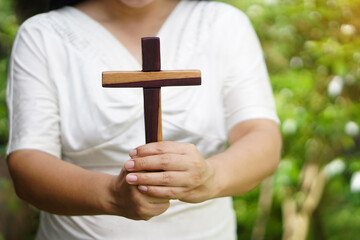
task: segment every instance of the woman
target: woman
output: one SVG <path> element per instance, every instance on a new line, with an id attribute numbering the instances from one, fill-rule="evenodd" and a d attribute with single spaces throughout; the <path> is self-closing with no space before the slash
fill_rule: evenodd
<path id="1" fill-rule="evenodd" d="M 57 10 L 32 17 L 21 26 L 14 44 L 8 76 L 8 100 L 10 127 L 10 136 L 8 148 L 8 163 L 17 193 L 20 197 L 42 210 L 38 239 L 235 239 L 235 219 L 230 196 L 246 193 L 275 171 L 278 163 L 281 145 L 272 93 L 258 40 L 247 18 L 238 10 L 223 3 L 168 0 L 86 0 L 67 7 L 55 3 Z M 142 93 L 139 89 L 105 89 L 101 87 L 101 72 L 109 70 L 141 70 L 140 39 L 145 36 L 157 36 L 161 37 L 162 69 L 200 69 L 202 73 L 202 87 L 165 88 L 162 92 L 164 142 L 144 144 Z M 226 149 L 227 140 L 231 146 Z"/>

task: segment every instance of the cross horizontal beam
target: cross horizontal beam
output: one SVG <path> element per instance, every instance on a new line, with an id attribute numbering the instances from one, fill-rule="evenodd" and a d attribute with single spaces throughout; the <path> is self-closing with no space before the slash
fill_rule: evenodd
<path id="1" fill-rule="evenodd" d="M 198 70 L 185 70 L 165 71 L 161 71 L 160 50 L 160 39 L 157 37 L 146 37 L 141 39 L 143 67 L 142 71 L 111 71 L 103 72 L 102 77 L 102 86 L 115 88 L 120 87 L 142 87 L 144 96 L 144 117 L 145 121 L 146 143 L 162 141 L 161 101 L 161 87 L 168 86 L 180 86 L 201 85 L 201 72 Z"/>
<path id="2" fill-rule="evenodd" d="M 103 72 L 102 81 L 102 86 L 105 87 L 153 87 L 176 86 L 201 85 L 201 72 L 198 70 L 172 70 L 168 71 L 157 71 L 153 72 L 133 71 L 111 71 Z"/>

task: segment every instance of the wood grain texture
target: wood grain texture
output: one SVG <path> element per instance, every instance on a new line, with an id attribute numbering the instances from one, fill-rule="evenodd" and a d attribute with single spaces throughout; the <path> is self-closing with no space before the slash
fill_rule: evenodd
<path id="1" fill-rule="evenodd" d="M 143 89 L 144 97 L 144 111 L 145 125 L 146 139 L 146 143 L 162 141 L 162 130 L 161 107 L 161 89 L 160 87 L 158 88 L 145 88 Z"/>
<path id="2" fill-rule="evenodd" d="M 166 86 L 176 86 L 201 85 L 201 72 L 198 70 L 161 71 L 160 50 L 160 40 L 156 37 L 152 37 L 148 38 L 142 38 L 142 49 L 143 71 L 108 71 L 102 73 L 102 87 L 143 87 L 144 99 L 144 119 L 145 121 L 146 143 L 162 141 L 162 130 L 161 107 L 161 87 Z"/>
<path id="3" fill-rule="evenodd" d="M 146 72 L 151 71 L 160 71 L 161 67 L 160 50 L 160 39 L 157 37 L 145 37 L 141 39 L 142 45 L 142 67 L 143 67 L 142 71 Z"/>
<path id="4" fill-rule="evenodd" d="M 157 71 L 153 72 L 131 71 L 111 71 L 103 72 L 102 83 L 103 87 L 151 87 L 174 86 L 201 85 L 201 72 L 198 70 L 178 70 L 174 71 Z"/>
<path id="5" fill-rule="evenodd" d="M 144 101 L 144 114 L 146 138 L 146 143 L 162 141 L 161 109 L 161 90 L 160 86 L 158 87 L 144 86 L 144 79 L 136 82 L 144 87 L 143 91 Z M 160 71 L 161 67 L 160 54 L 160 39 L 156 37 L 152 37 L 150 38 L 142 38 L 142 50 L 143 72 L 147 72 L 147 73 Z M 151 84 L 151 80 L 146 82 Z"/>

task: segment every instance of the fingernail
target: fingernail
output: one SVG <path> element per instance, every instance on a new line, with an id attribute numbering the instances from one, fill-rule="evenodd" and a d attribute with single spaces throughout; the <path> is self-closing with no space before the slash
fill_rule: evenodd
<path id="1" fill-rule="evenodd" d="M 134 149 L 130 151 L 129 156 L 132 157 L 136 156 L 137 154 L 137 149 Z"/>
<path id="2" fill-rule="evenodd" d="M 124 167 L 128 170 L 133 169 L 135 164 L 134 161 L 127 161 L 124 166 L 126 166 Z"/>
<path id="3" fill-rule="evenodd" d="M 136 182 L 138 178 L 137 177 L 136 175 L 130 175 L 132 174 L 128 175 L 127 174 L 126 178 L 128 182 Z"/>
<path id="4" fill-rule="evenodd" d="M 143 185 L 139 185 L 138 188 L 140 191 L 146 192 L 148 189 L 148 187 Z"/>

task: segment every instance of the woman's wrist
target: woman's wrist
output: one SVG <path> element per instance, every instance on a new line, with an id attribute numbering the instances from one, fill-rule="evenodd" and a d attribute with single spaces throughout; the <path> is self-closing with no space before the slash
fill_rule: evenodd
<path id="1" fill-rule="evenodd" d="M 120 176 L 108 175 L 107 176 L 105 182 L 105 197 L 103 197 L 99 196 L 100 206 L 101 210 L 107 215 L 116 215 L 121 216 L 121 210 L 117 199 L 119 198 L 118 193 L 116 190 L 117 188 L 117 178 Z"/>
<path id="2" fill-rule="evenodd" d="M 214 156 L 206 160 L 208 162 L 209 168 L 211 168 L 212 173 L 211 174 L 211 178 L 209 182 L 210 183 L 209 188 L 209 199 L 210 199 L 221 197 L 225 197 L 221 194 L 223 191 L 223 183 L 224 179 L 220 176 L 221 170 L 221 166 L 219 166 L 219 158 L 221 154 L 218 155 Z"/>

